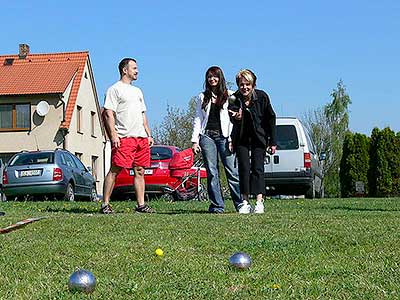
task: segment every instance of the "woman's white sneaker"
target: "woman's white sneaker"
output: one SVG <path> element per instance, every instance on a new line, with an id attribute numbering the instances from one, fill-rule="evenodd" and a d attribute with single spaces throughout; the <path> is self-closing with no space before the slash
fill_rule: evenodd
<path id="1" fill-rule="evenodd" d="M 263 201 L 257 201 L 254 209 L 254 213 L 260 214 L 264 213 L 264 206 Z"/>
<path id="2" fill-rule="evenodd" d="M 251 207 L 248 203 L 247 201 L 242 201 L 244 202 L 239 205 L 238 213 L 241 214 L 247 214 L 251 213 Z"/>

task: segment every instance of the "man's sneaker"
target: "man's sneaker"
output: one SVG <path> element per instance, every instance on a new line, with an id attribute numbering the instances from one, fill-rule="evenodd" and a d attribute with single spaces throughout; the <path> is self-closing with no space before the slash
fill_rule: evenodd
<path id="1" fill-rule="evenodd" d="M 238 213 L 241 214 L 247 214 L 251 213 L 251 207 L 248 203 L 247 201 L 243 201 L 238 207 Z"/>
<path id="2" fill-rule="evenodd" d="M 137 206 L 136 205 L 135 212 L 142 213 L 155 213 L 155 210 L 150 207 L 146 204 L 145 204 L 141 206 Z"/>
<path id="3" fill-rule="evenodd" d="M 263 201 L 257 201 L 254 209 L 254 213 L 260 214 L 264 213 L 264 206 Z"/>
<path id="4" fill-rule="evenodd" d="M 114 212 L 110 204 L 106 204 L 106 205 L 103 204 L 100 209 L 100 213 L 105 214 L 110 214 L 114 213 Z"/>

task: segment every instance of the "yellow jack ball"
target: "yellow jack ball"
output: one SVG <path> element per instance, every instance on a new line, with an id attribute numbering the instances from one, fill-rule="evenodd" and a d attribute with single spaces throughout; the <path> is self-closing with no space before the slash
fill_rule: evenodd
<path id="1" fill-rule="evenodd" d="M 164 254 L 163 250 L 159 248 L 158 247 L 155 251 L 155 254 L 158 256 L 163 256 Z"/>

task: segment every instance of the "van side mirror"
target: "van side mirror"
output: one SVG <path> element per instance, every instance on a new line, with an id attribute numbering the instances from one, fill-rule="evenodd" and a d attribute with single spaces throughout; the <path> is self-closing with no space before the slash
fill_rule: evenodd
<path id="1" fill-rule="evenodd" d="M 89 173 L 92 173 L 92 168 L 89 166 L 86 167 L 86 168 Z"/>
<path id="2" fill-rule="evenodd" d="M 322 152 L 319 157 L 319 160 L 322 161 L 326 159 L 326 153 L 324 152 Z"/>

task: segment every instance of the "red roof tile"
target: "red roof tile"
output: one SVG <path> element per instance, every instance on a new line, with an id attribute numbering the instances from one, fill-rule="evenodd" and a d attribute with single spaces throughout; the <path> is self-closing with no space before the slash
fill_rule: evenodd
<path id="1" fill-rule="evenodd" d="M 78 69 L 78 63 L 55 63 L 51 62 L 44 64 L 32 64 L 9 66 L 4 66 L 0 67 L 0 95 L 15 95 L 40 94 L 63 93 L 66 89 Z"/>
<path id="2" fill-rule="evenodd" d="M 0 55 L 0 95 L 42 94 L 53 93 L 63 93 L 73 77 L 74 78 L 66 110 L 65 120 L 60 127 L 68 129 L 70 125 L 72 114 L 75 108 L 76 100 L 82 77 L 84 68 L 89 56 L 88 51 L 82 52 L 55 53 L 43 54 L 29 54 L 23 59 L 19 59 L 18 55 Z M 13 59 L 12 65 L 5 65 L 6 59 Z"/>

